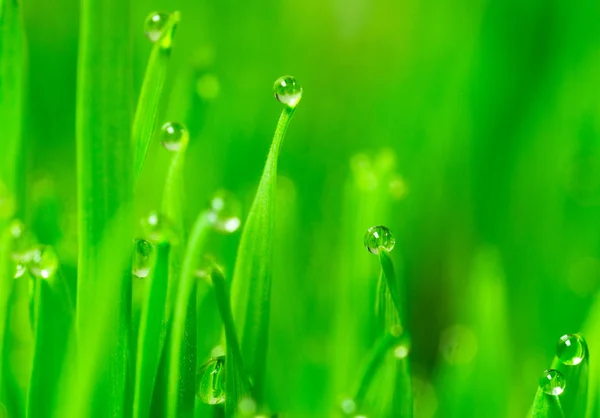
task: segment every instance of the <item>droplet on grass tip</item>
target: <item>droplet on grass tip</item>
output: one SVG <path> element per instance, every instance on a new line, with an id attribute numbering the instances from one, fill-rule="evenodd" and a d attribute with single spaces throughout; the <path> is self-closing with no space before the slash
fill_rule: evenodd
<path id="1" fill-rule="evenodd" d="M 204 403 L 211 405 L 222 404 L 225 400 L 226 395 L 225 388 L 225 356 L 219 356 L 221 357 L 212 358 L 203 364 L 198 371 L 196 377 L 196 395 Z"/>
<path id="2" fill-rule="evenodd" d="M 144 30 L 145 35 L 150 41 L 155 42 L 159 40 L 162 34 L 162 32 L 168 20 L 170 15 L 168 13 L 158 12 L 154 12 L 149 14 L 145 21 Z"/>
<path id="3" fill-rule="evenodd" d="M 374 254 L 379 254 L 380 249 L 383 249 L 389 252 L 394 248 L 396 242 L 395 238 L 388 228 L 384 226 L 380 225 L 378 226 L 374 226 L 368 229 L 365 235 L 364 240 L 364 244 L 368 251 Z"/>
<path id="4" fill-rule="evenodd" d="M 303 91 L 302 88 L 295 78 L 291 76 L 282 76 L 275 81 L 273 89 L 275 98 L 280 102 L 292 108 L 296 106 L 301 99 Z"/>
<path id="5" fill-rule="evenodd" d="M 134 250 L 132 264 L 132 274 L 139 278 L 145 278 L 149 275 L 151 267 L 151 262 L 153 247 L 151 243 L 143 239 L 137 239 L 134 243 Z"/>
<path id="6" fill-rule="evenodd" d="M 573 366 L 580 364 L 586 356 L 586 342 L 582 336 L 575 334 L 567 334 L 560 337 L 557 346 L 557 356 L 564 365 Z"/>
<path id="7" fill-rule="evenodd" d="M 54 276 L 58 268 L 59 264 L 58 258 L 52 247 L 48 246 L 40 246 L 35 249 L 32 259 L 28 265 L 30 273 L 35 277 L 39 279 L 48 279 Z"/>
<path id="8" fill-rule="evenodd" d="M 241 225 L 241 205 L 235 196 L 231 193 L 224 190 L 219 190 L 213 197 L 210 203 L 210 207 L 209 220 L 212 224 L 215 230 L 224 233 L 234 233 Z"/>
<path id="9" fill-rule="evenodd" d="M 540 378 L 539 383 L 540 388 L 545 394 L 557 396 L 560 395 L 564 392 L 566 385 L 566 381 L 562 373 L 558 371 L 553 369 L 548 369 L 550 370 L 545 370 Z"/>
<path id="10" fill-rule="evenodd" d="M 189 134 L 185 126 L 179 123 L 175 122 L 166 122 L 162 127 L 162 138 L 161 143 L 164 148 L 168 150 L 173 152 L 177 152 L 186 147 L 189 140 Z"/>

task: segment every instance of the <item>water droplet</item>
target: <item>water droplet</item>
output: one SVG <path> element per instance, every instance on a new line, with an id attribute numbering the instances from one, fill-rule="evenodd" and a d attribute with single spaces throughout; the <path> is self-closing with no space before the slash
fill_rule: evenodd
<path id="1" fill-rule="evenodd" d="M 13 220 L 9 226 L 9 232 L 12 238 L 12 257 L 15 263 L 26 264 L 30 262 L 34 254 L 36 247 L 35 239 L 32 234 L 28 231 L 23 223 L 19 220 Z"/>
<path id="2" fill-rule="evenodd" d="M 283 76 L 276 80 L 273 89 L 275 97 L 278 101 L 292 108 L 296 106 L 302 97 L 302 88 L 295 78 L 291 76 Z"/>
<path id="3" fill-rule="evenodd" d="M 16 279 L 21 277 L 25 274 L 26 270 L 26 266 L 25 265 L 21 263 L 17 263 L 15 267 L 15 271 L 14 278 Z"/>
<path id="4" fill-rule="evenodd" d="M 574 366 L 580 364 L 585 357 L 586 353 L 587 345 L 583 337 L 576 334 L 567 334 L 560 337 L 557 347 L 557 356 L 564 365 Z"/>
<path id="5" fill-rule="evenodd" d="M 169 242 L 172 237 L 173 239 L 173 234 L 170 228 L 170 224 L 162 215 L 155 211 L 151 211 L 141 222 L 145 238 L 154 244 L 165 242 Z"/>
<path id="6" fill-rule="evenodd" d="M 170 15 L 168 13 L 152 12 L 146 19 L 144 27 L 144 31 L 146 36 L 150 41 L 155 42 L 159 40 L 161 36 L 163 30 L 168 20 Z"/>
<path id="7" fill-rule="evenodd" d="M 231 193 L 224 190 L 219 190 L 213 197 L 210 204 L 210 208 L 209 219 L 215 229 L 220 232 L 225 233 L 234 233 L 241 225 L 241 205 L 235 196 Z"/>
<path id="8" fill-rule="evenodd" d="M 562 374 L 558 371 L 553 369 L 548 369 L 550 370 L 545 370 L 540 378 L 539 383 L 540 389 L 547 394 L 556 396 L 560 395 L 564 392 L 566 385 L 566 381 Z"/>
<path id="9" fill-rule="evenodd" d="M 340 407 L 343 413 L 349 415 L 354 414 L 356 411 L 356 403 L 353 399 L 349 398 L 342 400 L 341 404 L 340 402 Z"/>
<path id="10" fill-rule="evenodd" d="M 476 355 L 478 350 L 478 342 L 475 333 L 469 328 L 465 326 L 457 324 L 445 329 L 440 336 L 440 352 L 442 357 L 447 363 L 457 365 L 462 365 L 470 363 Z"/>
<path id="11" fill-rule="evenodd" d="M 395 238 L 388 228 L 384 226 L 380 225 L 378 226 L 374 226 L 368 229 L 365 235 L 364 244 L 368 251 L 374 254 L 379 254 L 379 250 L 382 248 L 389 252 L 394 248 L 396 242 Z"/>
<path id="12" fill-rule="evenodd" d="M 410 345 L 407 343 L 402 343 L 397 345 L 394 349 L 394 356 L 398 359 L 404 359 L 409 356 L 410 350 Z"/>
<path id="13" fill-rule="evenodd" d="M 196 377 L 196 396 L 203 402 L 212 405 L 224 403 L 226 394 L 225 389 L 225 356 L 219 356 L 221 357 L 212 358 L 203 364 L 199 370 Z"/>
<path id="14" fill-rule="evenodd" d="M 240 401 L 238 405 L 238 412 L 244 416 L 249 416 L 255 414 L 257 410 L 257 406 L 256 402 L 253 398 L 247 397 L 243 397 Z"/>
<path id="15" fill-rule="evenodd" d="M 151 267 L 153 247 L 151 243 L 143 239 L 137 239 L 134 243 L 134 250 L 132 264 L 132 274 L 139 278 L 144 278 L 148 277 Z"/>
<path id="16" fill-rule="evenodd" d="M 58 257 L 52 247 L 48 246 L 39 246 L 34 252 L 31 260 L 28 266 L 30 273 L 35 277 L 39 279 L 47 279 L 53 277 L 57 270 L 59 265 Z"/>
<path id="17" fill-rule="evenodd" d="M 168 150 L 173 152 L 177 152 L 185 148 L 189 140 L 189 134 L 185 126 L 179 123 L 175 122 L 166 122 L 162 127 L 162 138 L 161 143 L 164 148 Z"/>

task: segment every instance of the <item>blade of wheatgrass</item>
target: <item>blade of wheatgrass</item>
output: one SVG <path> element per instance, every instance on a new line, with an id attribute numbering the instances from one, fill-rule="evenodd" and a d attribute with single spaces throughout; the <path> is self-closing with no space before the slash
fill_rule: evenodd
<path id="1" fill-rule="evenodd" d="M 218 307 L 222 318 L 225 332 L 226 344 L 226 387 L 225 414 L 226 418 L 231 418 L 235 416 L 239 402 L 242 398 L 250 394 L 250 382 L 244 364 L 235 327 L 231 306 L 230 292 L 224 276 L 218 267 L 215 267 L 212 272 L 212 280 Z"/>
<path id="2" fill-rule="evenodd" d="M 562 408 L 560 398 L 559 396 L 549 395 L 544 392 L 538 387 L 534 400 L 530 415 L 533 418 L 566 418 Z"/>
<path id="3" fill-rule="evenodd" d="M 94 378 L 94 390 L 89 392 L 85 402 L 92 416 L 122 416 L 127 399 L 130 405 L 131 390 L 127 386 L 129 327 L 131 296 L 130 248 L 133 240 L 132 197 L 133 191 L 131 145 L 131 98 L 129 93 L 132 89 L 132 55 L 130 37 L 130 4 L 117 0 L 81 0 L 80 34 L 77 76 L 76 121 L 78 188 L 78 211 L 79 239 L 77 303 L 78 362 L 79 372 L 86 378 Z M 91 349 L 91 341 L 101 342 L 102 346 Z M 97 335 L 99 328 L 106 333 L 99 339 Z M 118 250 L 124 252 L 113 258 L 109 258 Z M 92 353 L 103 356 L 99 358 L 91 357 Z M 107 313 L 99 316 L 100 310 Z"/>
<path id="4" fill-rule="evenodd" d="M 180 19 L 180 13 L 176 11 L 170 14 L 158 40 L 153 45 L 147 66 L 137 105 L 132 128 L 132 138 L 134 150 L 135 166 L 134 176 L 137 180 L 143 166 L 149 146 L 156 128 L 160 100 L 163 92 L 166 77 L 171 53 L 172 39 Z"/>
<path id="5" fill-rule="evenodd" d="M 190 331 L 189 315 L 191 311 L 195 312 L 195 305 L 190 310 L 190 299 L 196 295 L 196 288 L 203 293 L 209 290 L 204 286 L 196 286 L 196 278 L 195 269 L 206 244 L 209 233 L 213 229 L 208 212 L 201 212 L 198 217 L 192 229 L 183 260 L 178 288 L 173 310 L 168 356 L 168 373 L 167 416 L 183 416 L 184 411 L 188 412 L 193 415 L 193 405 L 195 390 L 195 378 L 196 370 L 195 361 L 196 347 L 190 347 L 186 336 Z M 191 411 L 187 410 L 191 405 Z"/>
<path id="6" fill-rule="evenodd" d="M 156 248 L 155 262 L 150 274 L 145 302 L 142 308 L 140 323 L 136 362 L 136 373 L 134 389 L 133 418 L 149 417 L 154 385 L 167 332 L 166 307 L 166 300 L 168 281 L 168 271 L 170 246 L 166 243 L 159 243 Z"/>
<path id="7" fill-rule="evenodd" d="M 260 182 L 240 239 L 232 287 L 232 300 L 235 321 L 239 330 L 241 330 L 242 352 L 247 370 L 254 382 L 253 393 L 257 401 L 261 402 L 267 354 L 272 266 L 272 249 L 277 169 L 278 158 L 284 137 L 296 107 L 285 106 L 282 111 Z"/>
<path id="8" fill-rule="evenodd" d="M 600 316 L 600 293 L 598 293 L 591 307 L 587 318 L 583 328 L 582 335 L 586 338 L 588 351 L 591 355 L 587 357 L 589 372 L 587 399 L 586 405 L 587 405 L 585 417 L 590 418 L 599 416 L 600 412 L 600 361 L 598 360 L 597 353 L 600 353 L 600 321 L 597 320 Z"/>
<path id="9" fill-rule="evenodd" d="M 9 336 L 8 329 L 8 323 L 11 297 L 15 283 L 13 278 L 14 272 L 14 266 L 11 259 L 11 240 L 12 236 L 8 230 L 5 229 L 1 231 L 0 240 L 0 404 L 7 405 L 7 379 L 8 373 L 5 371 L 8 365 L 5 365 L 8 344 L 7 337 Z"/>
<path id="10" fill-rule="evenodd" d="M 28 397 L 28 408 L 27 417 L 54 417 L 55 404 L 60 386 L 58 385 L 65 360 L 65 355 L 68 349 L 68 341 L 71 336 L 74 316 L 74 310 L 70 296 L 67 292 L 65 279 L 60 271 L 47 279 L 37 279 L 37 284 L 35 292 L 35 312 L 34 316 L 35 336 L 33 364 Z"/>
<path id="11" fill-rule="evenodd" d="M 21 174 L 23 162 L 22 130 L 24 62 L 23 57 L 23 34 L 21 18 L 21 9 L 18 0 L 0 0 L 0 125 L 2 129 L 2 151 L 0 155 L 0 186 L 6 187 L 10 198 L 14 200 L 10 204 L 16 206 L 23 203 L 21 198 L 24 188 L 19 186 L 24 182 Z M 2 201 L 3 195 L 0 199 L 0 228 L 3 228 L 3 213 L 8 208 L 2 207 L 10 203 Z"/>

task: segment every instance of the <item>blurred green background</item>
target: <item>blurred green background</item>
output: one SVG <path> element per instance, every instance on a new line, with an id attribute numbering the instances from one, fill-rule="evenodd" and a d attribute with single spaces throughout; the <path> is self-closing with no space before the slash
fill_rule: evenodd
<path id="1" fill-rule="evenodd" d="M 297 416 L 327 416 L 348 392 L 375 337 L 371 330 L 372 302 L 378 271 L 377 260 L 362 248 L 363 233 L 374 224 L 386 224 L 399 240 L 392 255 L 406 282 L 418 416 L 523 416 L 531 404 L 540 373 L 551 361 L 559 335 L 580 330 L 600 280 L 600 3 L 594 0 L 516 1 L 317 0 L 256 2 L 184 1 L 133 1 L 134 77 L 139 90 L 151 44 L 143 34 L 143 20 L 153 10 L 180 10 L 183 18 L 177 32 L 161 121 L 182 120 L 191 132 L 187 172 L 188 221 L 192 220 L 219 187 L 234 191 L 247 210 L 253 198 L 281 106 L 272 98 L 272 82 L 281 75 L 293 74 L 305 90 L 282 151 L 270 361 L 271 398 L 274 410 L 295 412 Z M 73 0 L 23 1 L 28 53 L 28 84 L 25 132 L 28 163 L 27 220 L 43 243 L 56 245 L 64 267 L 76 267 L 75 88 L 79 4 Z M 154 141 L 137 190 L 136 213 L 140 216 L 159 206 L 169 155 Z M 240 233 L 214 239 L 211 250 L 231 274 Z M 217 313 L 209 305 L 203 327 L 214 330 L 200 349 L 205 358 L 218 339 Z M 124 91 L 134 102 L 138 91 Z"/>

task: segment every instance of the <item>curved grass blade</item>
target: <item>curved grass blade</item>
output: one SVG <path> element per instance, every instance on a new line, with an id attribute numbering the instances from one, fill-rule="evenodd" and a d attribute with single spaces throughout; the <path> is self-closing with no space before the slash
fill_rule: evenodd
<path id="1" fill-rule="evenodd" d="M 134 393 L 133 418 L 146 417 L 150 415 L 152 395 L 167 332 L 166 305 L 166 300 L 168 280 L 168 269 L 170 248 L 168 243 L 159 243 L 156 248 L 157 253 L 148 286 L 146 298 L 141 314 L 138 347 Z"/>
<path id="2" fill-rule="evenodd" d="M 171 46 L 173 36 L 180 19 L 180 13 L 176 11 L 170 14 L 160 37 L 153 45 L 147 66 L 135 113 L 132 130 L 132 138 L 135 151 L 135 168 L 134 174 L 135 180 L 139 176 L 156 127 L 160 100 L 163 90 L 170 58 Z"/>
<path id="3" fill-rule="evenodd" d="M 58 398 L 58 392 L 61 388 L 58 384 L 60 379 L 68 348 L 68 342 L 73 330 L 74 309 L 63 274 L 59 272 L 54 276 L 47 279 L 37 279 L 35 294 L 35 311 L 34 315 L 35 335 L 33 365 L 28 397 L 28 417 L 54 417 L 55 403 Z"/>
<path id="4" fill-rule="evenodd" d="M 190 300 L 196 300 L 196 290 L 206 292 L 206 287 L 196 285 L 195 269 L 206 244 L 208 235 L 213 228 L 207 212 L 201 212 L 197 219 L 191 233 L 183 260 L 179 284 L 173 309 L 172 324 L 168 355 L 168 369 L 167 416 L 183 416 L 185 411 L 189 412 L 190 407 L 193 414 L 194 407 L 196 362 L 196 352 L 195 341 L 190 341 L 191 328 L 190 317 L 195 317 L 196 306 L 190 306 Z"/>
<path id="5" fill-rule="evenodd" d="M 242 331 L 242 352 L 247 369 L 254 382 L 254 395 L 259 403 L 262 397 L 268 345 L 268 336 L 272 266 L 272 250 L 274 215 L 274 205 L 278 158 L 280 149 L 295 108 L 286 106 L 281 114 L 263 173 L 240 240 L 232 287 L 232 301 L 237 328 Z"/>
<path id="6" fill-rule="evenodd" d="M 77 78 L 76 123 L 78 179 L 79 251 L 77 313 L 78 346 L 87 348 L 79 351 L 79 367 L 85 378 L 94 378 L 94 390 L 88 393 L 87 405 L 94 416 L 120 416 L 124 414 L 125 405 L 131 394 L 127 385 L 130 307 L 131 303 L 131 272 L 127 257 L 108 258 L 116 249 L 130 255 L 130 244 L 133 240 L 132 219 L 133 180 L 132 175 L 130 93 L 132 89 L 130 26 L 130 4 L 117 0 L 82 0 Z M 104 345 L 88 352 L 92 340 Z M 100 328 L 107 333 L 101 340 L 95 335 Z M 96 352 L 102 359 L 89 358 L 89 352 Z M 101 368 L 96 365 L 101 359 L 104 363 Z M 107 269 L 110 264 L 120 269 Z M 107 315 L 97 316 L 103 309 Z"/>
<path id="7" fill-rule="evenodd" d="M 218 307 L 222 318 L 224 326 L 227 350 L 226 373 L 226 398 L 225 413 L 226 417 L 230 418 L 234 417 L 240 400 L 245 396 L 250 395 L 250 382 L 246 372 L 233 319 L 230 297 L 230 292 L 224 276 L 218 267 L 215 267 L 212 272 L 212 280 Z"/>

